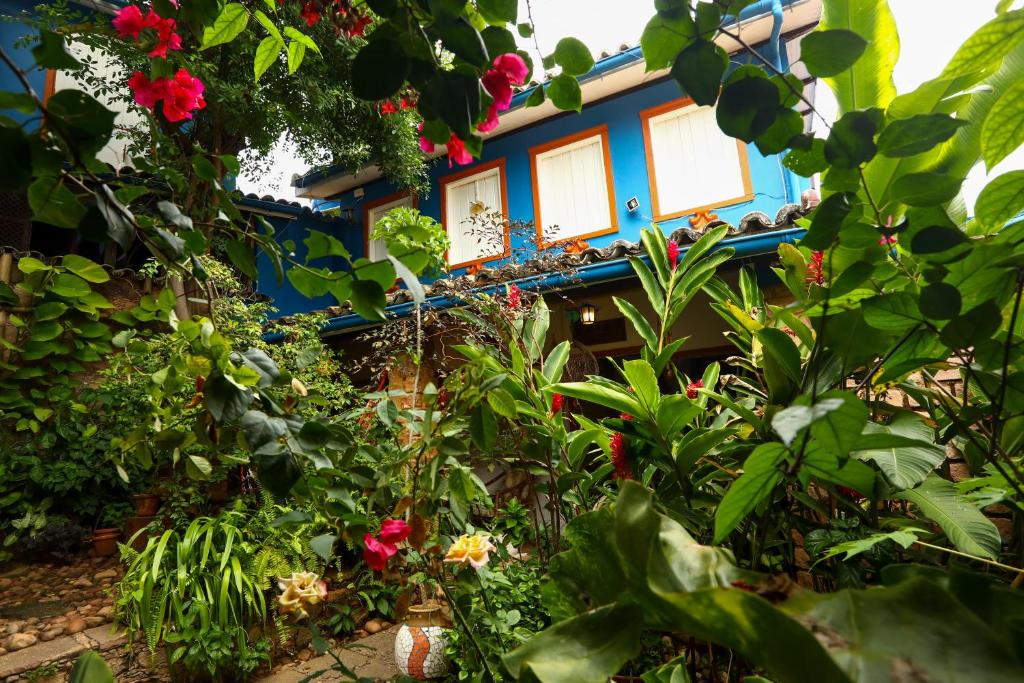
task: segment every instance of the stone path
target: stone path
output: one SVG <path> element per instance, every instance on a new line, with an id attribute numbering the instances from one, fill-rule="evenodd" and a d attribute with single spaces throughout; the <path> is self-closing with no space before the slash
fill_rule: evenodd
<path id="1" fill-rule="evenodd" d="M 59 669 L 68 668 L 83 651 L 91 649 L 102 653 L 125 643 L 123 634 L 117 633 L 108 625 L 95 627 L 69 636 L 59 637 L 0 657 L 0 681 L 26 681 L 27 674 L 46 664 L 53 663 Z"/>
<path id="2" fill-rule="evenodd" d="M 398 628 L 395 627 L 333 649 L 346 666 L 356 672 L 359 676 L 379 680 L 389 680 L 399 674 L 394 662 L 394 638 Z M 297 683 L 315 672 L 328 669 L 335 664 L 334 657 L 326 655 L 313 658 L 305 662 L 298 662 L 259 680 L 259 683 Z M 318 683 L 325 683 L 346 680 L 340 673 L 328 671 L 312 680 Z"/>

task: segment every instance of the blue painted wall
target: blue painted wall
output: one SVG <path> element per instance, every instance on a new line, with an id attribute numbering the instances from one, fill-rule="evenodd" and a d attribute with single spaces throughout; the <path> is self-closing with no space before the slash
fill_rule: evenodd
<path id="1" fill-rule="evenodd" d="M 618 222 L 618 233 L 586 239 L 591 246 L 602 247 L 617 239 L 638 240 L 641 228 L 649 226 L 653 213 L 640 111 L 680 98 L 682 94 L 674 81 L 665 79 L 585 107 L 581 113 L 563 114 L 508 134 L 485 141 L 483 156 L 477 163 L 505 158 L 510 220 L 533 221 L 534 213 L 529 148 L 581 131 L 607 124 Z M 808 187 L 807 181 L 792 175 L 781 164 L 781 155 L 763 156 L 751 143 L 747 149 L 754 194 L 754 200 L 714 210 L 720 219 L 735 224 L 749 211 L 762 211 L 773 217 L 778 209 L 787 202 L 798 202 L 799 191 Z M 352 190 L 314 205 L 321 210 L 336 207 L 353 210 L 353 228 L 361 241 L 363 207 L 368 203 L 393 193 L 399 188 L 382 179 L 363 185 L 364 196 L 357 201 Z M 428 196 L 420 197 L 419 210 L 441 222 L 439 182 L 447 175 L 476 166 L 449 167 L 446 157 L 434 161 L 429 171 L 431 189 Z M 687 224 L 688 216 L 658 224 L 666 234 Z M 634 195 L 639 200 L 639 209 L 631 213 L 625 207 L 626 201 Z M 790 190 L 795 190 L 796 197 L 787 194 L 787 176 Z M 499 265 L 501 260 L 493 260 L 487 266 Z"/>
<path id="2" fill-rule="evenodd" d="M 12 21 L 10 17 L 18 17 L 24 14 L 35 15 L 35 6 L 40 3 L 36 0 L 3 0 L 0 4 L 0 14 L 4 15 L 4 21 L 0 21 L 0 45 L 27 74 L 31 84 L 36 93 L 42 96 L 45 83 L 45 69 L 33 68 L 34 60 L 31 53 L 31 47 L 15 47 L 16 43 L 31 32 L 26 25 L 17 21 Z M 0 64 L 0 90 L 19 92 L 23 91 L 22 85 L 14 73 L 5 64 Z M 27 119 L 27 115 L 15 112 L 5 112 L 20 121 Z"/>

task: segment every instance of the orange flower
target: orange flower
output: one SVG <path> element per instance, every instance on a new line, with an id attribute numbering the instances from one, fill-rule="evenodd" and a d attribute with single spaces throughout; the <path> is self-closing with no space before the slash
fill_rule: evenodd
<path id="1" fill-rule="evenodd" d="M 487 535 L 462 535 L 449 549 L 443 561 L 459 564 L 468 564 L 477 569 L 487 564 L 489 560 L 489 552 L 496 549 Z"/>

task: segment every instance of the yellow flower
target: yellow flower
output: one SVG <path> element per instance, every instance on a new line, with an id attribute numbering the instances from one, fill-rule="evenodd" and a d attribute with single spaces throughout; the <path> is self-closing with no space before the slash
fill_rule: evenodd
<path id="1" fill-rule="evenodd" d="M 310 572 L 296 572 L 289 578 L 278 578 L 279 588 L 283 591 L 278 600 L 282 612 L 294 612 L 303 619 L 309 616 L 306 608 L 318 603 L 326 597 L 327 593 L 326 582 L 320 579 L 317 574 Z"/>
<path id="2" fill-rule="evenodd" d="M 462 535 L 449 549 L 444 559 L 445 562 L 468 564 L 475 568 L 480 568 L 489 562 L 489 552 L 495 550 L 495 546 L 490 541 L 488 535 Z"/>

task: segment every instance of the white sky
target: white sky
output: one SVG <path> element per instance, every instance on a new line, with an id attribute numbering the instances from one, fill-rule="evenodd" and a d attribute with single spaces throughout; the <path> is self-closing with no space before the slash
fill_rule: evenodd
<path id="1" fill-rule="evenodd" d="M 899 93 L 907 92 L 939 72 L 959 45 L 977 28 L 994 16 L 995 0 L 889 0 L 900 33 L 901 54 L 894 76 Z M 644 26 L 654 13 L 654 0 L 531 0 L 533 16 L 537 29 L 536 38 L 544 54 L 550 53 L 559 39 L 566 35 L 575 36 L 587 44 L 596 57 L 604 50 L 615 51 L 621 43 L 637 44 Z M 289 180 L 293 173 L 304 173 L 306 166 L 292 154 L 282 152 L 273 174 L 256 179 L 240 178 L 239 187 L 244 191 L 295 199 Z M 970 208 L 987 179 L 980 166 L 965 185 L 964 192 Z M 1011 169 L 1024 167 L 1024 152 L 1019 150 L 995 169 L 991 177 Z M 525 0 L 520 0 L 520 21 L 526 21 L 527 9 Z M 524 48 L 533 50 L 533 39 L 519 39 Z"/>

